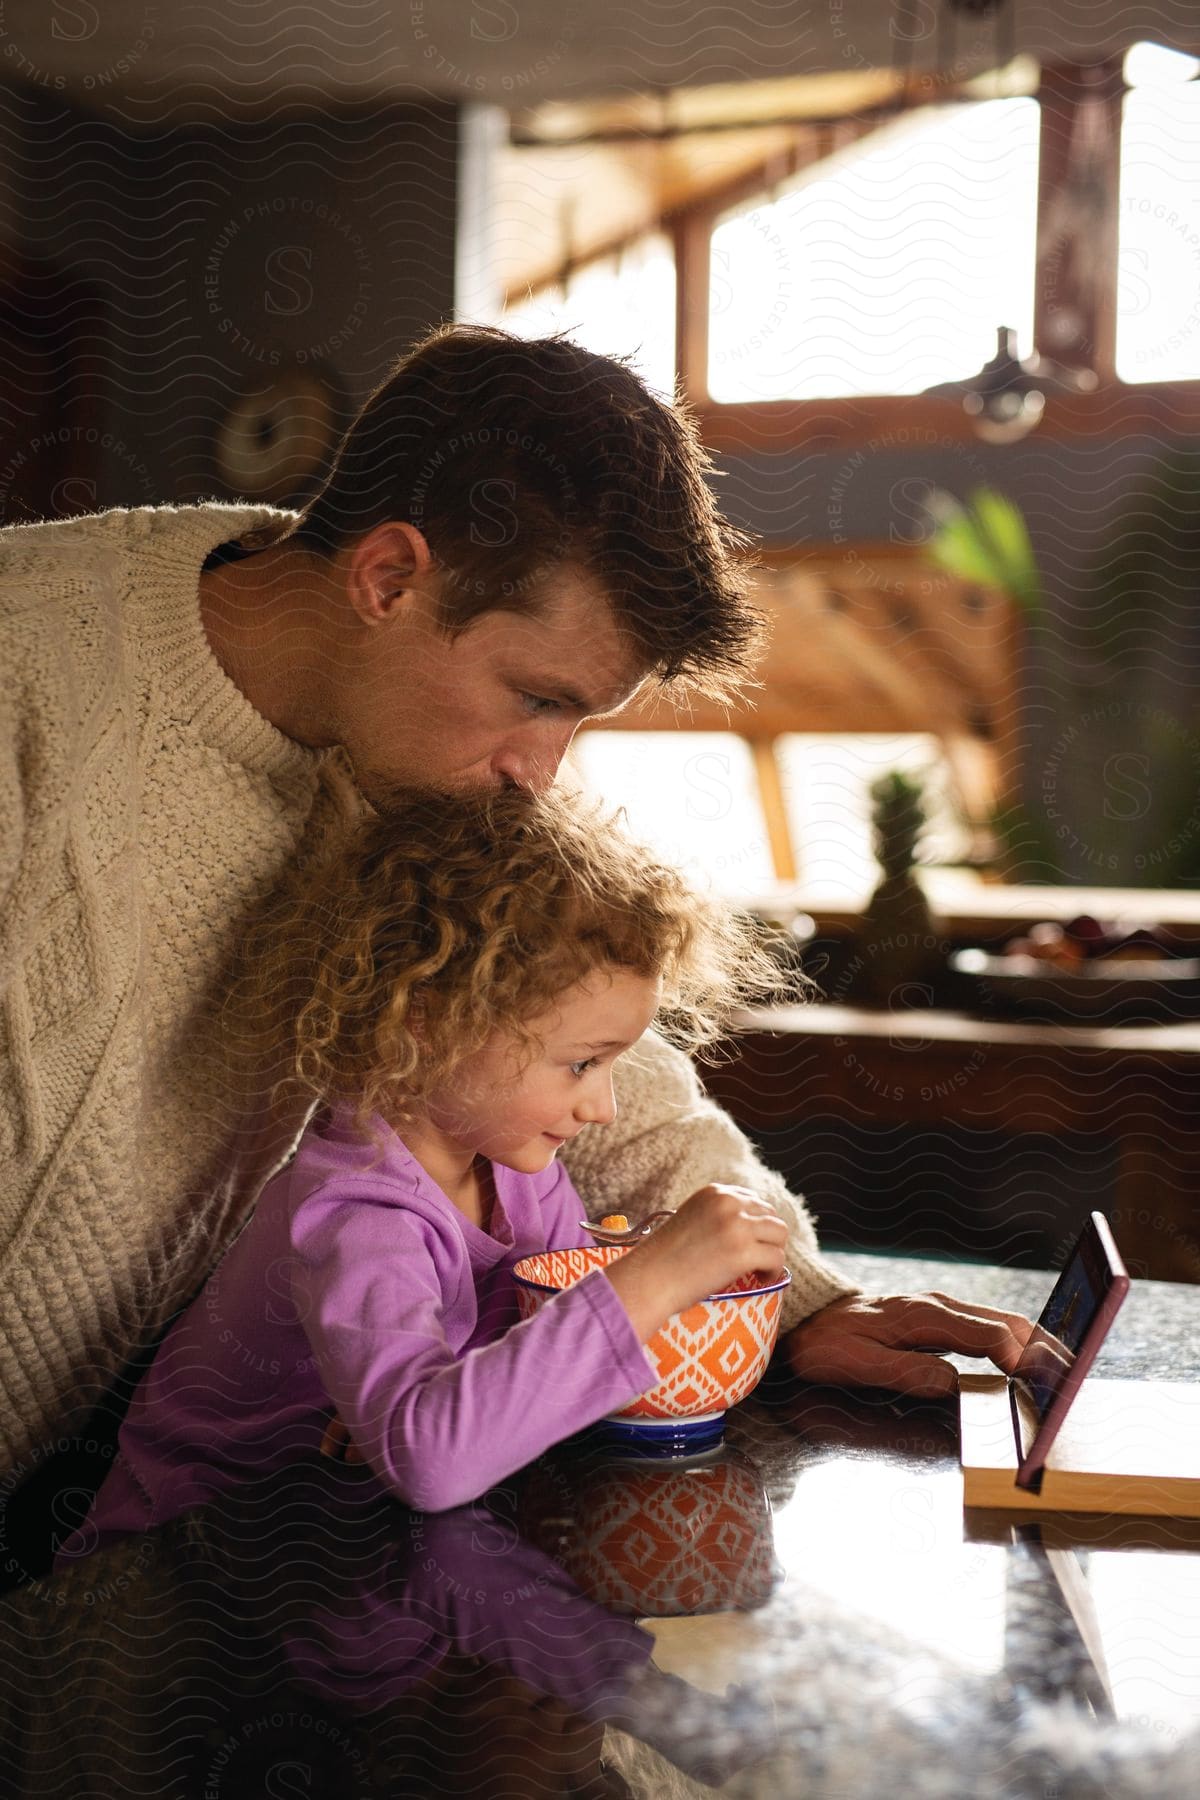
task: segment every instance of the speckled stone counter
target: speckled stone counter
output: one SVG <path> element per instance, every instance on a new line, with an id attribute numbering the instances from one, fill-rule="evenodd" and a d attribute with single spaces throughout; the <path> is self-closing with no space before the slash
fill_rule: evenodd
<path id="1" fill-rule="evenodd" d="M 338 1796 L 648 1797 L 703 1794 L 855 1800 L 904 1793 L 922 1800 L 1193 1798 L 1200 1781 L 1200 1530 L 1180 1523 L 1106 1519 L 1018 1522 L 1012 1514 L 963 1514 L 954 1405 L 799 1386 L 778 1369 L 732 1417 L 722 1450 L 681 1465 L 618 1463 L 573 1443 L 473 1507 L 422 1517 L 376 1495 L 361 1471 L 321 1462 L 80 1562 L 65 1578 L 25 1585 L 1 1597 L 6 1648 L 0 1690 L 8 1792 L 39 1795 Z M 1136 1283 L 1096 1373 L 1200 1380 L 1200 1289 Z M 833 1260 L 869 1291 L 937 1290 L 1036 1314 L 1053 1279 L 1038 1273 L 847 1255 Z"/>

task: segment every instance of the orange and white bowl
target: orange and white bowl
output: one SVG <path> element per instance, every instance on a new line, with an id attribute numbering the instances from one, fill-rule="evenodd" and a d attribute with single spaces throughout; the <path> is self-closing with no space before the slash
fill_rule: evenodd
<path id="1" fill-rule="evenodd" d="M 756 1467 L 737 1451 L 719 1450 L 677 1467 L 615 1460 L 581 1461 L 550 1474 L 535 1468 L 522 1489 L 519 1514 L 521 1532 L 563 1566 L 584 1593 L 614 1611 L 638 1617 L 669 1617 L 753 1609 L 765 1603 L 784 1572 L 775 1561 L 770 1500 Z M 569 1484 L 564 1505 L 563 1476 Z"/>
<path id="2" fill-rule="evenodd" d="M 778 1336 L 783 1294 L 792 1277 L 787 1270 L 769 1280 L 753 1273 L 742 1278 L 727 1291 L 710 1296 L 671 1316 L 645 1347 L 657 1370 L 657 1381 L 612 1418 L 645 1421 L 708 1418 L 719 1415 L 748 1396 L 764 1375 Z M 546 1300 L 629 1252 L 629 1246 L 594 1246 L 541 1252 L 518 1261 L 513 1271 L 520 1317 L 529 1319 Z"/>

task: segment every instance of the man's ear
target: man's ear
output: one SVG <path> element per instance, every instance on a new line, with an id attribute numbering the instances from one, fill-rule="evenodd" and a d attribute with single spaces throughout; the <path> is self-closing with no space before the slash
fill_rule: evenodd
<path id="1" fill-rule="evenodd" d="M 347 596 L 364 625 L 386 624 L 413 597 L 427 588 L 434 559 L 422 531 L 403 521 L 391 521 L 375 527 L 347 547 L 345 579 Z"/>

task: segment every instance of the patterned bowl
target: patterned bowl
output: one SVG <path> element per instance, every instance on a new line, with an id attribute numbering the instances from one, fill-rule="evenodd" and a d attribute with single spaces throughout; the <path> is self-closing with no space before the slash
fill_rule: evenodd
<path id="1" fill-rule="evenodd" d="M 748 1274 L 727 1291 L 715 1294 L 670 1317 L 645 1346 L 657 1369 L 658 1381 L 611 1418 L 624 1421 L 713 1420 L 719 1421 L 726 1410 L 748 1396 L 764 1374 L 778 1335 L 783 1293 L 791 1278 L 785 1269 L 778 1279 L 764 1284 L 760 1276 Z M 521 1318 L 529 1318 L 550 1297 L 630 1252 L 628 1246 L 598 1246 L 544 1251 L 517 1261 L 513 1273 Z"/>
<path id="2" fill-rule="evenodd" d="M 766 1602 L 782 1574 L 775 1561 L 770 1501 L 757 1469 L 742 1455 L 727 1450 L 680 1468 L 614 1463 L 580 1465 L 571 1476 L 570 1505 L 565 1509 L 560 1485 L 535 1471 L 522 1496 L 521 1529 L 530 1540 L 561 1564 L 585 1594 L 615 1611 L 635 1616 L 663 1618 L 757 1608 Z"/>

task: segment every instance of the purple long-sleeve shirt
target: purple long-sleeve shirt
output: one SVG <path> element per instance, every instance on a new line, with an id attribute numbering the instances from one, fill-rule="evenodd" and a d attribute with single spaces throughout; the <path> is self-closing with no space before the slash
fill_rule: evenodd
<path id="1" fill-rule="evenodd" d="M 567 1436 L 626 1403 L 653 1383 L 657 1374 L 612 1285 L 600 1270 L 545 1303 L 534 1318 L 519 1322 L 512 1266 L 539 1249 L 591 1243 L 579 1225 L 583 1206 L 560 1162 L 533 1176 L 493 1164 L 495 1204 L 487 1233 L 452 1205 L 392 1130 L 376 1119 L 384 1154 L 357 1139 L 344 1112 L 306 1130 L 292 1163 L 264 1187 L 255 1211 L 202 1290 L 172 1326 L 135 1394 L 119 1436 L 118 1457 L 84 1522 L 58 1553 L 58 1568 L 121 1534 L 153 1528 L 212 1499 L 248 1473 L 261 1473 L 317 1448 L 334 1406 L 378 1479 L 401 1500 L 431 1513 L 469 1502 Z"/>

